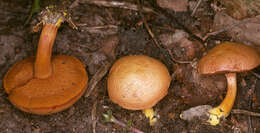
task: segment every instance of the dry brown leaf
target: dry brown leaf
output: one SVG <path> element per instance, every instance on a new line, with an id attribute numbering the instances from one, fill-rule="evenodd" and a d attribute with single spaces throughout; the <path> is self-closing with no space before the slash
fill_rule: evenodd
<path id="1" fill-rule="evenodd" d="M 227 35 L 233 38 L 234 40 L 234 41 L 249 45 L 260 48 L 260 16 L 257 16 L 255 17 L 242 20 L 238 20 L 234 19 L 230 16 L 227 14 L 223 12 L 218 12 L 215 16 L 214 21 L 214 25 L 213 27 L 214 31 L 215 31 L 226 28 L 227 27 L 233 27 L 228 30 L 227 31 Z"/>
<path id="2" fill-rule="evenodd" d="M 187 11 L 188 3 L 188 1 L 186 0 L 157 0 L 157 4 L 162 8 L 167 8 L 174 11 L 179 12 L 183 12 Z"/>

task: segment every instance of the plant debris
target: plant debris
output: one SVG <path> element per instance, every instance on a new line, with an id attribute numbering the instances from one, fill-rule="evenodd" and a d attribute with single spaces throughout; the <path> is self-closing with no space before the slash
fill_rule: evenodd
<path id="1" fill-rule="evenodd" d="M 240 132 L 260 132 L 260 118 L 255 116 L 242 113 L 232 113 L 216 127 L 208 125 L 197 117 L 189 122 L 179 118 L 180 113 L 197 105 L 202 105 L 206 104 L 214 106 L 220 103 L 225 95 L 226 82 L 223 75 L 213 76 L 205 76 L 197 73 L 197 61 L 211 49 L 223 42 L 230 41 L 241 43 L 251 46 L 260 51 L 259 44 L 259 17 L 258 6 L 258 1 L 238 0 L 225 1 L 221 0 L 126 0 L 49 0 L 33 1 L 15 0 L 9 1 L 5 0 L 0 3 L 0 47 L 2 51 L 0 55 L 0 77 L 4 76 L 10 67 L 17 62 L 36 53 L 40 32 L 31 32 L 32 26 L 39 24 L 33 31 L 40 31 L 42 24 L 38 18 L 40 11 L 50 4 L 63 7 L 69 12 L 68 19 L 59 29 L 53 49 L 53 54 L 57 55 L 62 54 L 76 57 L 83 62 L 89 76 L 89 83 L 86 89 L 85 97 L 80 98 L 72 107 L 59 113 L 45 116 L 32 115 L 18 110 L 8 101 L 8 96 L 4 90 L 0 91 L 0 133 L 17 133 L 21 132 L 32 133 L 53 132 L 57 133 L 66 132 L 89 133 L 106 133 L 110 132 L 119 133 L 133 132 L 129 127 L 133 127 L 145 133 L 216 133 L 223 132 L 227 133 Z M 126 110 L 115 104 L 108 98 L 107 85 L 108 71 L 115 60 L 128 55 L 145 55 L 158 59 L 166 65 L 172 78 L 168 93 L 154 108 L 156 114 L 157 122 L 154 126 L 150 126 L 148 121 L 141 111 Z M 243 72 L 237 75 L 238 91 L 234 105 L 234 109 L 244 110 L 255 113 L 260 111 L 260 82 L 259 78 L 260 72 L 259 67 L 249 72 Z M 126 127 L 115 124 L 105 122 L 103 114 L 107 114 L 108 109 L 112 111 L 114 118 L 124 123 Z M 24 25 L 34 4 L 39 4 L 41 10 L 33 15 L 28 23 Z M 3 88 L 3 81 L 1 77 L 0 87 Z M 251 89 L 254 85 L 256 89 Z"/>

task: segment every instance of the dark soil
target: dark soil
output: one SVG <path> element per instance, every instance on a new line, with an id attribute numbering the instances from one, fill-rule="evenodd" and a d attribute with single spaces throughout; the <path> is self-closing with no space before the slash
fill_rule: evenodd
<path id="1" fill-rule="evenodd" d="M 88 61 L 90 55 L 101 49 L 104 43 L 103 40 L 112 36 L 116 36 L 120 39 L 115 51 L 115 58 L 117 59 L 123 56 L 133 54 L 142 54 L 150 56 L 160 60 L 168 67 L 169 72 L 174 76 L 167 96 L 156 105 L 154 109 L 157 113 L 158 121 L 155 126 L 150 126 L 147 118 L 143 115 L 141 111 L 130 111 L 122 108 L 111 101 L 107 95 L 106 86 L 107 75 L 105 75 L 88 98 L 83 97 L 67 110 L 55 114 L 44 116 L 40 116 L 22 112 L 16 108 L 8 101 L 8 97 L 3 88 L 2 80 L 4 75 L 13 64 L 18 61 L 35 54 L 40 33 L 32 33 L 31 29 L 37 22 L 37 15 L 33 16 L 29 25 L 23 25 L 30 11 L 32 1 L 18 0 L 1 0 L 0 5 L 0 81 L 0 133 L 90 133 L 94 132 L 99 133 L 124 133 L 131 132 L 130 130 L 113 123 L 105 122 L 103 115 L 108 111 L 112 111 L 115 118 L 136 128 L 146 133 L 230 133 L 245 133 L 249 132 L 249 119 L 248 115 L 232 114 L 223 121 L 217 126 L 210 126 L 199 121 L 189 122 L 180 119 L 179 116 L 182 111 L 195 105 L 204 104 L 215 106 L 220 103 L 225 95 L 225 84 L 218 83 L 217 91 L 204 88 L 213 86 L 211 85 L 202 85 L 214 82 L 216 77 L 206 76 L 213 79 L 205 81 L 205 77 L 194 79 L 196 78 L 188 75 L 196 69 L 190 64 L 183 64 L 173 61 L 166 49 L 169 49 L 177 60 L 184 61 L 192 59 L 199 60 L 203 54 L 207 50 L 215 46 L 216 42 L 227 40 L 231 38 L 224 35 L 216 36 L 209 38 L 204 42 L 199 36 L 203 36 L 210 31 L 212 25 L 215 12 L 210 5 L 216 1 L 203 1 L 202 5 L 194 17 L 190 17 L 191 11 L 179 13 L 157 7 L 155 0 L 148 1 L 144 2 L 144 6 L 151 8 L 158 13 L 144 13 L 143 15 L 155 36 L 155 38 L 162 34 L 175 33 L 177 29 L 185 31 L 189 35 L 188 40 L 192 42 L 197 42 L 191 44 L 194 48 L 196 52 L 191 55 L 188 53 L 191 47 L 186 45 L 180 46 L 174 45 L 170 47 L 164 46 L 160 48 L 156 45 L 143 24 L 142 17 L 138 11 L 111 7 L 98 6 L 82 2 L 71 8 L 72 16 L 72 20 L 78 25 L 80 30 L 74 30 L 66 23 L 62 24 L 59 30 L 55 43 L 53 54 L 62 54 L 76 56 L 86 65 L 90 80 L 97 70 Z M 234 108 L 239 109 L 244 109 L 256 112 L 260 112 L 260 81 L 250 72 L 238 74 L 238 94 Z M 255 133 L 260 132 L 260 117 L 250 117 L 252 121 L 252 129 Z M 41 3 L 42 7 L 46 6 L 52 0 L 48 0 Z M 219 76 L 219 82 L 225 82 L 224 77 Z M 249 91 L 255 87 L 254 91 L 249 95 Z M 137 4 L 134 0 L 127 0 L 132 3 Z M 111 26 L 100 28 L 96 27 L 110 25 Z M 259 72 L 259 68 L 254 70 L 255 73 Z M 175 74 L 176 70 L 182 70 Z"/>

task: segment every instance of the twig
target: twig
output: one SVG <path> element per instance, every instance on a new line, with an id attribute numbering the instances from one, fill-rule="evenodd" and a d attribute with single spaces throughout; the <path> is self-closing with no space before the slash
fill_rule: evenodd
<path id="1" fill-rule="evenodd" d="M 108 61 L 104 62 L 104 65 L 101 66 L 91 79 L 88 85 L 87 94 L 86 92 L 85 97 L 89 97 L 92 92 L 96 86 L 99 81 L 103 78 L 108 71 L 110 66 L 111 66 L 111 63 Z"/>
<path id="2" fill-rule="evenodd" d="M 81 0 L 74 0 L 74 2 L 68 7 L 71 9 L 79 5 L 79 1 Z"/>
<path id="3" fill-rule="evenodd" d="M 144 10 L 142 5 L 140 1 L 141 0 L 137 0 L 138 4 L 138 7 L 140 15 L 145 26 L 145 27 L 147 30 L 152 39 L 155 43 L 158 48 L 162 48 L 161 47 L 159 43 L 155 37 L 148 24 L 143 14 Z"/>
<path id="4" fill-rule="evenodd" d="M 163 49 L 161 46 L 161 45 L 157 39 L 156 39 L 154 34 L 151 30 L 143 14 L 143 8 L 141 3 L 140 0 L 137 0 L 138 4 L 139 12 L 143 22 L 145 26 L 145 27 L 149 34 L 156 46 L 161 50 Z M 188 64 L 192 62 L 190 61 L 180 61 L 174 58 L 174 57 L 171 51 L 169 51 L 171 50 L 167 48 L 167 51 L 173 61 L 180 64 Z"/>
<path id="5" fill-rule="evenodd" d="M 194 61 L 182 61 L 175 59 L 173 55 L 171 50 L 169 49 L 167 49 L 167 50 L 170 55 L 172 60 L 177 63 L 182 64 L 190 64 Z"/>
<path id="6" fill-rule="evenodd" d="M 93 133 L 96 133 L 96 125 L 97 121 L 96 114 L 96 110 L 97 106 L 96 108 L 97 104 L 97 100 L 96 99 L 93 105 L 91 113 L 92 123 L 92 129 Z"/>
<path id="7" fill-rule="evenodd" d="M 84 26 L 87 24 L 79 24 L 79 26 L 82 26 L 78 29 L 82 32 L 87 31 L 87 32 L 94 33 L 108 34 L 109 35 L 118 33 L 118 28 L 119 30 L 118 26 L 114 25 L 110 25 L 96 26 Z"/>
<path id="8" fill-rule="evenodd" d="M 255 91 L 255 87 L 257 79 L 256 81 L 256 78 L 253 82 L 252 86 L 251 86 L 247 92 L 246 96 L 245 96 L 247 100 L 248 98 L 248 101 L 251 101 L 252 100 L 252 96 Z"/>
<path id="9" fill-rule="evenodd" d="M 252 120 L 250 114 L 248 117 L 248 126 L 249 124 L 248 129 L 249 133 L 253 133 Z"/>
<path id="10" fill-rule="evenodd" d="M 91 30 L 104 29 L 113 28 L 117 29 L 119 27 L 115 25 L 109 25 L 95 26 L 87 26 L 87 24 L 77 24 L 77 26 L 85 27 L 83 28 L 86 30 Z"/>
<path id="11" fill-rule="evenodd" d="M 202 1 L 203 0 L 199 0 L 196 5 L 192 12 L 191 16 L 195 16 L 194 15 L 196 12 L 198 8 Z"/>
<path id="12" fill-rule="evenodd" d="M 254 80 L 254 82 L 250 88 L 247 94 L 248 95 L 249 105 L 249 110 L 253 109 L 252 108 L 252 96 L 255 91 L 256 80 Z M 248 129 L 249 133 L 253 133 L 252 120 L 251 116 L 249 114 L 248 119 L 248 126 L 249 124 Z"/>
<path id="13" fill-rule="evenodd" d="M 214 36 L 220 33 L 228 31 L 235 27 L 248 22 L 253 18 L 247 18 L 245 19 L 240 21 L 236 23 L 228 25 L 221 29 L 213 32 L 207 33 L 205 37 L 202 38 L 203 42 L 204 41 L 210 36 L 213 36 L 214 34 Z M 260 16 L 260 15 L 256 16 L 255 17 L 255 18 L 259 18 Z"/>
<path id="14" fill-rule="evenodd" d="M 178 69 L 174 71 L 171 75 L 172 82 L 174 79 L 175 81 L 175 79 L 178 73 L 179 75 L 179 73 L 183 71 L 180 69 Z"/>
<path id="15" fill-rule="evenodd" d="M 130 127 L 124 123 L 118 120 L 112 115 L 112 111 L 107 111 L 107 114 L 103 114 L 104 117 L 106 122 L 112 122 L 121 126 L 125 128 L 129 128 L 132 132 L 139 133 L 144 133 L 144 132 L 137 129 L 133 127 Z"/>
<path id="16" fill-rule="evenodd" d="M 204 41 L 210 36 L 213 36 L 214 34 L 214 36 L 223 32 L 230 30 L 235 27 L 243 23 L 241 22 L 243 21 L 233 24 L 227 26 L 219 30 L 213 32 L 207 33 L 205 37 L 202 38 L 203 42 Z"/>
<path id="17" fill-rule="evenodd" d="M 260 113 L 248 111 L 246 110 L 236 109 L 232 109 L 231 113 L 234 114 L 240 114 L 247 115 L 251 116 L 260 117 Z"/>
<path id="18" fill-rule="evenodd" d="M 260 75 L 252 71 L 250 71 L 256 78 L 260 79 Z"/>
<path id="19" fill-rule="evenodd" d="M 138 11 L 138 9 L 137 5 L 127 2 L 123 1 L 115 1 L 111 0 L 113 1 L 101 0 L 79 0 L 81 1 L 76 0 L 75 2 L 85 3 L 92 4 L 99 6 L 110 7 L 118 8 L 127 9 L 131 10 Z M 147 12 L 152 12 L 156 14 L 157 14 L 153 9 L 146 7 L 144 7 L 144 11 Z M 78 5 L 74 3 L 73 3 L 72 5 Z"/>

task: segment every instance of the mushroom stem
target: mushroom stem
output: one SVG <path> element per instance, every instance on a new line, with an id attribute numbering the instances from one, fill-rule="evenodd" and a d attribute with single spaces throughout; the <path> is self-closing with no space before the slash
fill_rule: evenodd
<path id="1" fill-rule="evenodd" d="M 142 110 L 142 111 L 146 117 L 147 118 L 149 118 L 149 122 L 151 126 L 153 126 L 157 120 L 156 116 L 155 118 L 155 113 L 153 109 L 151 108 L 147 109 Z"/>
<path id="2" fill-rule="evenodd" d="M 209 115 L 209 119 L 208 121 L 211 125 L 215 125 L 219 124 L 221 118 L 224 118 L 228 116 L 229 115 L 234 103 L 236 95 L 237 88 L 236 73 L 228 73 L 226 74 L 225 75 L 227 80 L 227 84 L 228 86 L 226 95 L 224 99 L 220 105 L 208 111 Z"/>
<path id="3" fill-rule="evenodd" d="M 34 76 L 41 79 L 48 78 L 50 75 L 51 77 L 52 72 L 51 57 L 53 45 L 56 38 L 56 36 L 58 29 L 60 25 L 63 21 L 61 17 L 60 19 L 56 20 L 58 21 L 54 24 L 47 24 L 49 23 L 44 24 L 43 28 L 41 33 L 37 51 L 36 58 L 34 66 Z"/>

